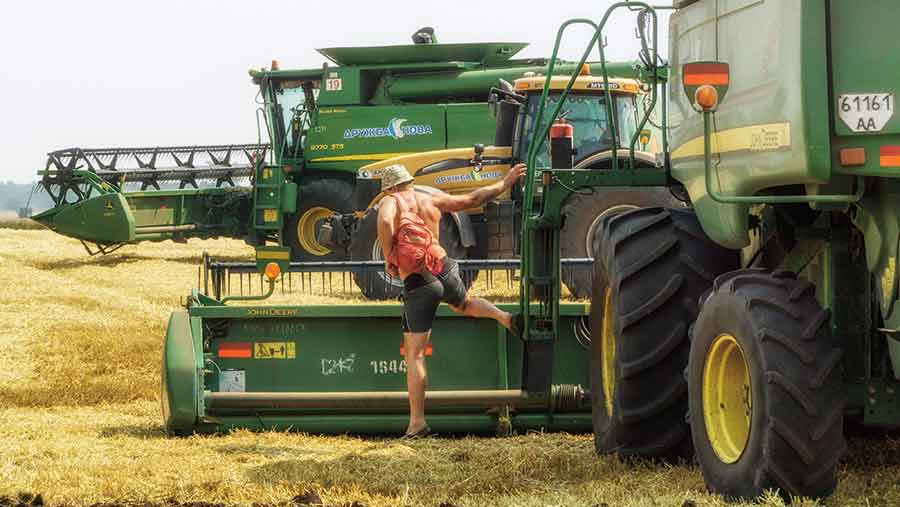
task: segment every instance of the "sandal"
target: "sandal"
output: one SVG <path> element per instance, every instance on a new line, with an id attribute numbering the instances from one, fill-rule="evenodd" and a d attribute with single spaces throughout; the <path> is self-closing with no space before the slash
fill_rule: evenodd
<path id="1" fill-rule="evenodd" d="M 408 440 L 425 438 L 429 437 L 433 435 L 430 426 L 426 425 L 426 426 L 416 432 L 412 433 L 408 433 L 404 434 L 401 438 L 403 440 Z"/>

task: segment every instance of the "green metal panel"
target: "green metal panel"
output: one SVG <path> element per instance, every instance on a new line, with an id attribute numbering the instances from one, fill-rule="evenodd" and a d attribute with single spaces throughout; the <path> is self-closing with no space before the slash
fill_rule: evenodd
<path id="1" fill-rule="evenodd" d="M 255 183 L 253 189 L 253 199 L 252 226 L 255 231 L 278 231 L 282 229 L 283 216 L 282 212 L 283 192 L 285 185 L 284 172 L 281 166 L 264 166 L 257 169 Z M 288 192 L 295 196 L 297 192 Z"/>
<path id="2" fill-rule="evenodd" d="M 195 342 L 195 335 L 192 331 L 199 331 L 199 327 L 192 330 L 191 321 L 187 311 L 179 310 L 170 315 L 163 351 L 163 362 L 161 386 L 161 400 L 164 423 L 167 431 L 178 433 L 190 431 L 197 421 L 197 401 L 198 377 L 197 372 L 198 348 L 199 342 Z"/>
<path id="3" fill-rule="evenodd" d="M 248 194 L 250 189 L 244 188 L 221 187 L 217 188 L 154 191 L 144 192 L 128 192 L 123 194 L 134 217 L 137 228 L 152 226 L 175 226 L 187 224 L 208 224 L 210 211 L 208 203 L 209 199 L 217 199 L 226 200 L 230 197 L 239 198 Z"/>
<path id="4" fill-rule="evenodd" d="M 831 50 L 831 82 L 833 89 L 830 112 L 835 134 L 834 167 L 841 173 L 886 177 L 900 177 L 899 164 L 881 164 L 880 151 L 881 146 L 900 146 L 900 115 L 896 111 L 896 104 L 892 104 L 894 113 L 880 131 L 854 133 L 840 117 L 841 99 L 842 94 L 862 94 L 893 93 L 894 102 L 900 94 L 900 53 L 896 49 L 893 33 L 900 18 L 900 3 L 888 0 L 878 0 L 868 1 L 864 4 L 845 0 L 833 0 L 830 4 Z M 862 166 L 842 167 L 839 162 L 839 152 L 841 148 L 864 148 L 867 162 Z M 856 106 L 850 101 L 851 108 Z"/>
<path id="5" fill-rule="evenodd" d="M 248 204 L 250 189 L 246 188 L 223 187 L 179 190 L 167 190 L 119 193 L 111 192 L 88 198 L 73 205 L 54 208 L 34 218 L 62 234 L 86 241 L 102 244 L 115 244 L 125 242 L 149 240 L 153 241 L 170 239 L 178 237 L 212 237 L 219 236 L 242 237 L 245 233 L 248 225 L 244 207 Z"/>
<path id="6" fill-rule="evenodd" d="M 897 93 L 900 89 L 900 54 L 896 41 L 896 31 L 900 22 L 900 4 L 895 0 L 867 0 L 863 3 L 856 0 L 831 0 L 830 7 L 832 84 L 834 92 L 833 119 L 836 135 L 856 135 L 838 116 L 837 97 L 842 94 Z M 880 134 L 900 134 L 900 115 L 895 113 L 882 129 Z"/>
<path id="7" fill-rule="evenodd" d="M 130 241 L 135 238 L 136 217 L 132 213 L 123 195 L 119 193 L 109 193 L 81 201 L 72 205 L 54 209 L 50 215 L 35 217 L 58 233 L 78 239 L 103 244 L 113 244 Z"/>
<path id="8" fill-rule="evenodd" d="M 829 93 L 828 78 L 828 41 L 825 2 L 818 0 L 804 0 L 802 5 L 803 11 L 801 49 L 803 59 L 801 68 L 802 106 L 805 118 L 804 129 L 808 167 L 810 173 L 816 180 L 825 181 L 831 177 L 831 146 L 828 116 Z"/>
<path id="9" fill-rule="evenodd" d="M 240 390 L 247 392 L 301 392 L 406 391 L 405 362 L 401 353 L 400 305 L 252 306 L 193 305 L 189 311 L 198 324 L 194 329 L 194 342 L 199 344 L 201 329 L 205 329 L 204 348 L 193 351 L 199 363 L 207 363 L 196 397 L 205 391 Z M 462 318 L 443 306 L 439 309 L 432 337 L 432 352 L 427 358 L 430 391 L 518 389 L 521 384 L 522 341 L 511 337 L 492 320 Z M 235 410 L 217 412 L 215 418 L 204 418 L 202 405 L 200 418 L 219 430 L 235 427 L 299 429 L 305 431 L 374 433 L 403 431 L 406 407 L 287 410 L 271 409 L 251 418 Z M 554 383 L 588 386 L 587 337 L 575 333 L 586 325 L 587 309 L 583 304 L 563 305 L 561 333 L 555 345 Z M 498 429 L 503 412 L 487 411 L 477 406 L 429 409 L 429 422 L 440 431 L 484 432 Z M 514 427 L 578 430 L 590 428 L 589 410 L 554 414 L 538 396 L 537 400 L 519 408 L 510 419 Z M 506 310 L 514 310 L 514 305 L 502 305 Z M 172 366 L 164 365 L 164 370 L 171 372 Z"/>
<path id="10" fill-rule="evenodd" d="M 493 63 L 507 60 L 529 44 L 526 43 L 463 43 L 459 44 L 418 44 L 372 47 L 357 47 L 327 48 L 317 49 L 321 54 L 340 65 L 368 65 L 460 61 Z"/>
<path id="11" fill-rule="evenodd" d="M 493 143 L 496 127 L 496 121 L 491 114 L 489 107 L 485 102 L 475 104 L 450 104 L 446 106 L 447 144 L 447 148 L 468 147 L 478 143 L 489 145 Z"/>
<path id="12" fill-rule="evenodd" d="M 444 106 L 428 105 L 410 105 L 412 106 L 340 107 L 320 108 L 318 115 L 318 124 L 307 137 L 306 156 L 310 164 L 352 161 L 357 168 L 370 162 L 387 158 L 392 154 L 411 153 L 446 148 L 445 110 Z"/>
<path id="13" fill-rule="evenodd" d="M 386 78 L 384 82 L 385 91 L 375 93 L 376 100 L 400 101 L 407 100 L 422 100 L 440 98 L 451 96 L 481 96 L 486 99 L 490 88 L 498 86 L 500 78 L 510 82 L 522 77 L 527 72 L 546 73 L 547 65 L 525 65 L 513 67 L 481 69 L 446 73 L 433 73 L 403 74 Z M 639 78 L 639 72 L 634 67 L 634 62 L 609 62 L 607 68 L 610 76 L 624 78 Z M 555 67 L 555 74 L 571 74 L 578 71 L 574 63 L 561 63 Z M 599 64 L 593 64 L 594 74 L 599 74 Z M 379 95 L 388 97 L 383 100 Z"/>
<path id="14" fill-rule="evenodd" d="M 767 0 L 708 0 L 694 3 L 672 15 L 670 22 L 670 41 L 673 81 L 680 81 L 680 66 L 687 62 L 709 60 L 730 63 L 731 82 L 728 96 L 715 114 L 714 127 L 717 133 L 712 145 L 714 156 L 714 181 L 724 195 L 749 195 L 766 188 L 783 185 L 827 182 L 830 172 L 826 164 L 827 141 L 821 130 L 821 116 L 809 111 L 828 109 L 821 89 L 826 70 L 823 65 L 825 18 L 821 0 L 790 2 Z M 669 89 L 671 139 L 673 176 L 685 184 L 707 234 L 725 247 L 740 248 L 748 243 L 747 204 L 717 204 L 706 194 L 703 160 L 703 117 L 692 108 L 690 100 L 677 85 Z"/>
<path id="15" fill-rule="evenodd" d="M 320 106 L 349 105 L 358 105 L 363 103 L 363 89 L 360 69 L 357 67 L 344 67 L 342 68 L 330 68 L 325 70 L 318 99 Z"/>

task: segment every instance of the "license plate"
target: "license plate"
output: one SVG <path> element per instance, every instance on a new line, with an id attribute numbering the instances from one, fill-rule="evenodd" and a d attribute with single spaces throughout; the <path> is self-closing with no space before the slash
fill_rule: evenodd
<path id="1" fill-rule="evenodd" d="M 880 132 L 892 117 L 895 109 L 895 99 L 893 93 L 873 93 L 871 94 L 845 94 L 839 95 L 837 104 L 839 117 L 852 132 Z"/>

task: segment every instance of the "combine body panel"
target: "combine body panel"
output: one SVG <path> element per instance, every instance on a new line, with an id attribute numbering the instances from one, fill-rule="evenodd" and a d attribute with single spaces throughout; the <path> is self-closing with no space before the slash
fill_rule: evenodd
<path id="1" fill-rule="evenodd" d="M 831 175 L 828 90 L 826 56 L 826 14 L 823 1 L 795 2 L 765 1 L 696 2 L 676 12 L 670 21 L 671 73 L 673 83 L 681 83 L 681 67 L 685 62 L 718 60 L 732 63 L 728 98 L 718 109 L 712 147 L 716 160 L 715 181 L 719 192 L 728 195 L 751 195 L 762 190 L 785 185 L 828 183 Z M 708 234 L 716 241 L 733 248 L 744 247 L 748 241 L 748 204 L 721 205 L 710 198 L 705 188 L 703 150 L 703 118 L 692 108 L 692 101 L 678 85 L 669 88 L 672 174 L 685 185 Z"/>
<path id="2" fill-rule="evenodd" d="M 308 161 L 316 170 L 339 171 L 353 175 L 363 165 L 369 162 L 396 156 L 452 147 L 469 146 L 493 137 L 495 125 L 487 104 L 474 104 L 323 107 L 319 109 L 315 128 L 309 133 L 306 150 Z"/>
<path id="3" fill-rule="evenodd" d="M 402 310 L 398 305 L 342 306 L 226 306 L 195 294 L 188 310 L 172 313 L 164 349 L 163 380 L 163 410 L 167 429 L 172 432 L 219 431 L 235 427 L 262 429 L 288 429 L 321 433 L 399 433 L 407 424 L 406 365 L 401 351 L 400 314 Z M 570 305 L 563 308 L 564 330 L 556 346 L 554 397 L 529 396 L 521 391 L 522 342 L 489 320 L 462 318 L 442 307 L 435 321 L 433 344 L 428 348 L 429 422 L 436 431 L 488 433 L 533 429 L 584 431 L 590 427 L 590 411 L 583 397 L 587 382 L 586 306 Z M 360 328 L 366 329 L 364 340 L 359 335 Z"/>
<path id="4" fill-rule="evenodd" d="M 899 58 L 890 41 L 890 24 L 898 18 L 897 3 L 879 0 L 861 5 L 850 1 L 805 0 L 797 3 L 766 1 L 746 5 L 730 2 L 695 2 L 678 11 L 671 19 L 672 73 L 680 80 L 681 65 L 690 61 L 719 60 L 730 64 L 731 82 L 727 99 L 717 109 L 711 136 L 713 190 L 725 197 L 770 195 L 775 213 L 788 209 L 777 204 L 778 196 L 806 194 L 812 210 L 842 210 L 853 204 L 850 219 L 865 239 L 865 266 L 881 286 L 873 292 L 887 329 L 900 329 L 900 313 L 897 309 L 896 274 L 897 239 L 900 234 L 900 214 L 895 179 L 900 159 L 900 116 L 896 115 L 896 91 L 900 86 Z M 686 185 L 707 234 L 722 245 L 738 249 L 749 244 L 750 203 L 716 202 L 709 194 L 705 179 L 703 155 L 703 118 L 692 109 L 691 100 L 678 86 L 670 90 L 672 122 L 672 174 Z M 787 267 L 811 266 L 806 276 L 823 289 L 818 298 L 825 308 L 838 305 L 836 265 L 848 262 L 833 243 L 816 256 L 795 252 L 797 259 L 784 261 Z M 900 341 L 886 341 L 894 363 L 894 376 L 900 379 Z M 831 203 L 811 202 L 818 197 L 836 194 L 844 199 Z M 758 37 L 742 36 L 750 26 L 764 30 Z M 848 364 L 853 371 L 862 372 L 865 368 Z"/>

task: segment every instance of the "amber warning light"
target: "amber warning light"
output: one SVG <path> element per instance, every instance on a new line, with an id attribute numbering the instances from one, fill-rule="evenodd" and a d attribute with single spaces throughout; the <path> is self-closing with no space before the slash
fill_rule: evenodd
<path id="1" fill-rule="evenodd" d="M 275 281 L 281 273 L 281 270 L 278 264 L 273 262 L 271 262 L 266 265 L 264 269 L 264 273 L 266 277 L 269 281 Z"/>
<path id="2" fill-rule="evenodd" d="M 685 93 L 697 109 L 706 112 L 714 112 L 723 99 L 728 89 L 730 79 L 730 72 L 728 63 L 718 62 L 693 62 L 682 65 L 682 82 Z"/>

